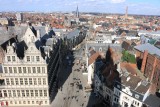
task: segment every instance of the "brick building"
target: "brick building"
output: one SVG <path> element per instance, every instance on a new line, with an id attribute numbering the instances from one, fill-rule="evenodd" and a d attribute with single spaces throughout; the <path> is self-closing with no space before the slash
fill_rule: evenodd
<path id="1" fill-rule="evenodd" d="M 146 78 L 148 78 L 148 81 L 153 82 L 153 83 L 155 86 L 158 92 L 160 89 L 160 84 L 159 80 L 160 76 L 160 55 L 159 57 L 160 53 L 160 49 L 159 49 L 154 46 L 147 43 L 148 44 L 143 44 L 135 47 L 136 52 L 136 56 L 138 60 L 141 60 L 141 71 Z"/>

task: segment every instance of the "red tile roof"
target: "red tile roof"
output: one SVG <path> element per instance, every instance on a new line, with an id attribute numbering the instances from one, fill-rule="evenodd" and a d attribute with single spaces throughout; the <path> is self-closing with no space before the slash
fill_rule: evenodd
<path id="1" fill-rule="evenodd" d="M 88 61 L 88 65 L 89 65 L 95 62 L 98 57 L 100 57 L 100 53 L 98 52 L 97 52 L 92 55 L 90 57 Z"/>
<path id="2" fill-rule="evenodd" d="M 119 64 L 121 65 L 120 66 L 124 68 L 133 75 L 137 75 L 136 70 L 137 66 L 138 65 L 129 63 L 123 62 Z"/>

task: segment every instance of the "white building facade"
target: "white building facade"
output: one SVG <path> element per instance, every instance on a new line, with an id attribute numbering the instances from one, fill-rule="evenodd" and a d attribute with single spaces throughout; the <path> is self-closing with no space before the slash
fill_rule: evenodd
<path id="1" fill-rule="evenodd" d="M 49 95 L 48 88 L 49 90 L 48 81 L 47 64 L 45 59 L 41 56 L 41 54 L 40 50 L 36 48 L 35 43 L 38 39 L 32 31 L 30 27 L 29 26 L 24 36 L 22 37 L 26 45 L 26 47 L 24 47 L 24 54 L 23 58 L 21 57 L 17 57 L 17 53 L 16 48 L 17 48 L 16 44 L 12 43 L 12 44 L 9 43 L 5 52 L 4 62 L 2 63 L 3 73 L 2 77 L 3 76 L 5 81 L 5 85 L 1 87 L 2 96 L 1 100 L 1 104 L 12 106 L 22 106 L 28 105 L 26 106 L 41 105 L 48 105 L 50 104 Z M 19 51 L 22 52 L 21 55 L 23 54 L 23 51 Z"/>

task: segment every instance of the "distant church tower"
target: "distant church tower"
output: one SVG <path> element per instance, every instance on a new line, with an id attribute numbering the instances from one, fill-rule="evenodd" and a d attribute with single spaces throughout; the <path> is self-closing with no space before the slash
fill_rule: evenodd
<path id="1" fill-rule="evenodd" d="M 126 8 L 125 19 L 129 18 L 128 17 L 128 5 Z"/>
<path id="2" fill-rule="evenodd" d="M 79 18 L 79 13 L 78 6 L 77 4 L 76 14 L 76 18 Z"/>

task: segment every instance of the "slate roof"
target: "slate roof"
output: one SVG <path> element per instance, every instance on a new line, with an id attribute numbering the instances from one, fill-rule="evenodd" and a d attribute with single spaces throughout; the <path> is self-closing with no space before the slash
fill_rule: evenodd
<path id="1" fill-rule="evenodd" d="M 160 107 L 160 98 L 159 98 L 156 96 L 151 94 L 145 99 L 144 103 L 150 107 Z"/>
<path id="2" fill-rule="evenodd" d="M 16 37 L 16 34 L 18 38 L 16 39 L 20 40 L 20 39 L 25 33 L 27 29 L 27 26 L 8 26 L 7 28 L 3 27 L 0 27 L 0 44 L 2 44 L 8 40 L 13 37 Z"/>
<path id="3" fill-rule="evenodd" d="M 79 32 L 81 32 L 77 29 L 76 29 L 72 31 L 67 34 L 66 35 L 68 39 L 73 39 L 75 37 L 79 36 Z"/>
<path id="4" fill-rule="evenodd" d="M 117 44 L 113 44 L 101 43 L 87 43 L 87 49 L 88 51 L 90 47 L 91 48 L 95 50 L 95 51 L 99 51 L 100 48 L 102 48 L 102 52 L 106 52 L 108 50 L 108 46 L 109 46 L 114 49 L 121 52 L 122 50 L 122 49 L 121 45 Z"/>
<path id="5" fill-rule="evenodd" d="M 138 77 L 133 75 L 126 71 L 122 71 L 122 73 L 120 77 L 121 79 L 120 83 L 126 87 L 130 87 L 131 90 L 135 92 L 137 92 L 141 94 L 145 94 L 148 90 L 151 84 L 145 80 L 142 80 L 142 79 Z"/>
<path id="6" fill-rule="evenodd" d="M 21 38 L 25 33 L 28 27 L 29 26 L 8 26 L 7 28 L 5 27 L 0 27 L 0 44 L 2 44 L 8 40 L 13 37 L 16 37 L 17 34 L 17 36 L 18 41 L 21 41 Z M 34 26 L 32 27 L 31 28 L 31 29 L 35 35 L 36 37 L 37 35 L 37 34 L 36 30 L 40 30 L 40 33 L 42 37 L 42 39 L 50 38 L 52 35 L 55 35 L 53 30 L 50 31 L 48 36 L 47 32 L 46 34 L 45 26 Z"/>
<path id="7" fill-rule="evenodd" d="M 158 41 L 153 45 L 160 49 L 160 41 Z"/>
<path id="8" fill-rule="evenodd" d="M 21 40 L 21 37 L 24 36 L 28 27 L 29 26 L 17 26 L 19 27 L 13 26 L 15 27 L 8 27 L 8 31 L 6 28 L 4 32 L 3 31 L 2 26 L 0 29 L 0 34 L 1 38 L 0 39 L 3 38 L 2 36 L 4 36 L 4 40 L 6 41 L 3 42 L 2 40 L 1 45 L 4 50 L 6 50 L 8 44 L 11 43 L 9 44 L 15 43 L 16 45 L 15 52 L 16 50 L 17 55 L 20 59 L 24 59 L 23 58 L 25 55 L 24 51 L 28 49 L 28 47 L 24 40 Z M 53 33 L 52 30 L 47 34 L 44 26 L 35 26 L 37 27 L 30 26 L 30 28 L 36 37 L 37 35 L 37 30 L 40 30 L 41 36 L 41 40 L 34 41 L 36 42 L 34 43 L 37 49 L 39 50 L 40 47 L 45 45 L 46 42 L 46 45 L 50 45 L 50 47 L 53 43 L 53 40 L 49 38 L 53 37 L 51 36 L 54 35 L 54 31 Z M 41 54 L 45 53 L 44 52 L 44 51 L 46 48 L 45 46 L 45 49 L 41 49 L 40 48 Z M 17 35 L 17 38 L 11 38 L 10 39 L 11 35 Z M 42 55 L 43 58 L 45 57 Z M 18 42 L 17 40 L 18 38 Z M 48 38 L 48 42 L 47 40 Z"/>
<path id="9" fill-rule="evenodd" d="M 148 53 L 153 54 L 160 55 L 160 49 L 159 49 L 153 45 L 152 45 L 148 43 L 144 44 L 142 44 L 134 47 L 135 49 L 140 51 L 143 52 L 145 51 L 143 50 L 148 50 Z"/>

